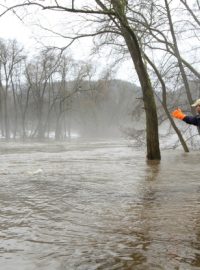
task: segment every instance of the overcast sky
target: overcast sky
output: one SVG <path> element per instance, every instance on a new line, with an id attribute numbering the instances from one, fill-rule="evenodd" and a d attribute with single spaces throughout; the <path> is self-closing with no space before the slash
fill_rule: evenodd
<path id="1" fill-rule="evenodd" d="M 66 42 L 64 39 L 53 38 L 49 38 L 50 33 L 44 31 L 38 30 L 40 29 L 33 24 L 38 21 L 35 15 L 33 20 L 30 16 L 26 16 L 22 22 L 19 18 L 11 12 L 9 12 L 0 18 L 0 38 L 9 39 L 16 39 L 20 43 L 28 50 L 32 52 L 37 48 L 38 48 L 42 45 L 41 43 L 47 44 L 50 43 L 55 42 L 55 44 L 59 44 L 60 46 L 64 46 Z M 76 42 L 70 49 L 70 53 L 72 53 L 73 57 L 78 60 L 78 59 L 87 61 L 87 60 L 91 61 L 90 53 L 91 51 L 92 43 L 90 39 L 83 39 Z M 119 79 L 126 80 L 137 83 L 137 77 L 138 76 L 134 75 L 133 66 L 131 60 L 125 62 L 121 64 L 119 69 L 115 72 L 115 77 Z M 46 12 L 42 11 L 45 16 L 41 17 L 46 26 L 50 28 L 57 23 L 58 26 L 58 21 L 55 16 L 52 17 L 53 12 L 51 12 L 50 16 L 46 16 Z M 94 59 L 95 63 L 102 67 L 107 65 L 108 60 L 101 55 L 98 59 Z M 62 21 L 59 22 L 62 23 Z"/>

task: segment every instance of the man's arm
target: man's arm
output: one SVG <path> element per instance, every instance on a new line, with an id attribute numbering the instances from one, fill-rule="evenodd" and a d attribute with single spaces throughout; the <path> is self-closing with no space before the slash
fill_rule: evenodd
<path id="1" fill-rule="evenodd" d="M 187 124 L 191 124 L 197 126 L 198 126 L 200 122 L 200 117 L 199 120 L 197 116 L 185 116 L 183 119 L 183 121 L 187 123 Z"/>
<path id="2" fill-rule="evenodd" d="M 182 120 L 188 124 L 191 124 L 196 126 L 200 126 L 200 115 L 194 116 L 188 116 L 184 114 L 181 110 L 182 109 L 177 109 L 173 111 L 172 114 L 173 117 L 178 119 Z"/>

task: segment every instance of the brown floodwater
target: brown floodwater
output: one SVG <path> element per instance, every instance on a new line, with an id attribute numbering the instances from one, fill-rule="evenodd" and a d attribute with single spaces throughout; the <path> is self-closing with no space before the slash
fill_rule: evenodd
<path id="1" fill-rule="evenodd" d="M 200 169 L 200 151 L 193 152 L 186 154 L 179 150 L 163 150 L 161 163 L 146 161 L 144 152 L 127 146 L 125 141 L 100 141 L 91 143 L 84 142 L 52 144 L 32 143 L 34 144 L 0 143 L 0 270 L 117 270 L 155 270 L 159 269 L 174 270 L 178 269 L 183 270 L 200 269 L 200 181 L 199 177 Z"/>

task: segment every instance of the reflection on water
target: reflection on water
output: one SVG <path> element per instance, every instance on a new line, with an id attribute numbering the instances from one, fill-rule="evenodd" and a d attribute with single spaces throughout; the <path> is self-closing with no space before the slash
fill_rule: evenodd
<path id="1" fill-rule="evenodd" d="M 32 145 L 8 144 L 0 144 L 0 177 L 1 181 L 0 192 L 0 264 L 2 270 L 100 270 L 123 270 L 190 269 L 200 269 L 200 200 L 199 169 L 200 152 L 195 152 L 187 154 L 177 151 L 171 151 L 162 152 L 162 162 L 147 162 L 142 152 L 128 148 L 124 142 L 92 142 L 94 143 L 58 144 L 36 144 Z"/>

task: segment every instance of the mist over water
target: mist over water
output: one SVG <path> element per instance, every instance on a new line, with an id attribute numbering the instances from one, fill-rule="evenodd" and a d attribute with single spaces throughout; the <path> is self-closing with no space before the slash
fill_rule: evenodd
<path id="1" fill-rule="evenodd" d="M 145 159 L 145 153 L 129 147 L 126 141 L 112 141 L 82 142 L 78 141 L 74 143 L 28 144 L 0 143 L 0 206 L 0 264 L 2 270 L 91 270 L 96 269 L 100 270 L 159 269 L 200 269 L 200 200 L 199 167 L 200 151 L 185 154 L 180 150 L 162 152 L 162 159 L 160 163 L 153 161 L 148 163 Z"/>

